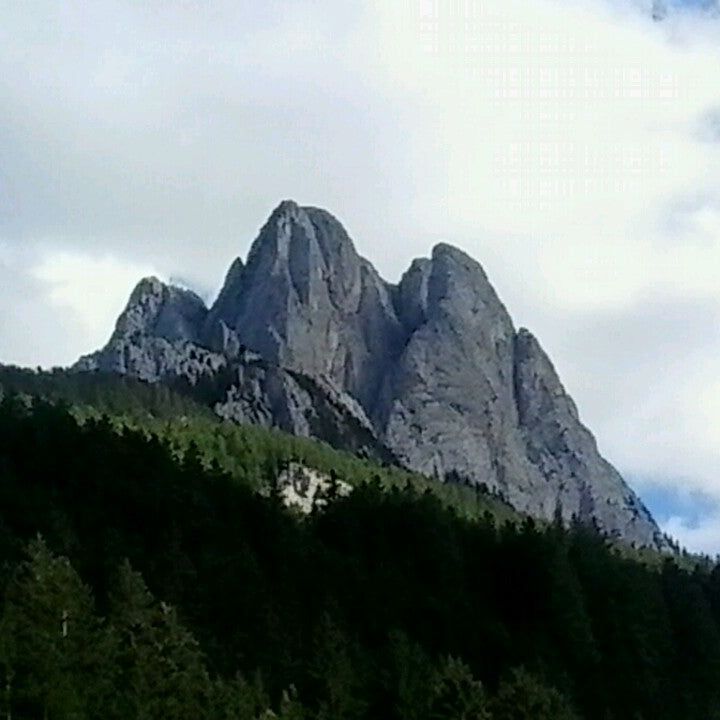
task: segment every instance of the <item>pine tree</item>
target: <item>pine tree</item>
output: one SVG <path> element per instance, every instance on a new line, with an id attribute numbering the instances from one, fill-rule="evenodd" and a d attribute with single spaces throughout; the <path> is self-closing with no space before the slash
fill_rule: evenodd
<path id="1" fill-rule="evenodd" d="M 449 656 L 444 660 L 436 674 L 432 686 L 432 693 L 430 717 L 436 720 L 491 720 L 488 699 L 482 684 L 474 678 L 469 667 L 460 660 Z"/>
<path id="2" fill-rule="evenodd" d="M 120 639 L 120 666 L 123 674 L 122 685 L 126 690 L 126 716 L 144 720 L 196 720 L 207 716 L 211 690 L 211 685 L 198 644 L 192 636 L 179 622 L 175 609 L 164 603 L 157 603 L 141 578 L 126 561 L 120 568 L 116 590 L 112 597 L 112 623 Z"/>
<path id="3" fill-rule="evenodd" d="M 343 631 L 329 616 L 324 615 L 318 634 L 318 644 L 313 674 L 323 689 L 319 715 L 320 720 L 349 720 L 362 717 L 365 704 L 360 691 L 360 681 L 358 669 L 352 661 L 350 654 L 351 644 Z"/>
<path id="4" fill-rule="evenodd" d="M 66 558 L 54 556 L 39 537 L 28 546 L 26 560 L 18 567 L 9 584 L 0 629 L 3 665 L 5 670 L 6 718 L 16 701 L 26 710 L 44 718 L 88 718 L 103 709 L 110 695 L 111 674 L 114 666 L 114 648 L 95 613 L 91 591 L 82 582 Z"/>
<path id="5" fill-rule="evenodd" d="M 247 682 L 240 674 L 231 679 L 218 679 L 212 684 L 210 709 L 208 716 L 210 720 L 255 720 L 268 710 L 269 701 L 263 689 L 259 676 L 251 683 Z"/>
<path id="6" fill-rule="evenodd" d="M 578 718 L 565 698 L 557 691 L 544 685 L 535 677 L 522 669 L 516 669 L 511 673 L 510 677 L 502 682 L 492 706 L 493 712 L 492 717 L 496 720 L 578 720 Z"/>
<path id="7" fill-rule="evenodd" d="M 405 633 L 397 631 L 391 634 L 391 645 L 389 654 L 392 662 L 392 670 L 396 686 L 393 690 L 396 697 L 396 706 L 398 715 L 404 720 L 425 720 L 428 715 L 434 676 L 434 669 L 430 660 L 419 645 L 409 640 Z"/>
<path id="8" fill-rule="evenodd" d="M 292 685 L 288 690 L 284 691 L 280 703 L 279 713 L 277 716 L 278 720 L 308 720 L 308 713 L 299 701 L 295 689 Z"/>

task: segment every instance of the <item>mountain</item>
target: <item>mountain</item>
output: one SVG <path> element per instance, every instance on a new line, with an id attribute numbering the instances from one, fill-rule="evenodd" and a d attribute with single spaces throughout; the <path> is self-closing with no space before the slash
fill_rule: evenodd
<path id="1" fill-rule="evenodd" d="M 202 332 L 208 312 L 203 301 L 193 292 L 165 285 L 156 278 L 145 278 L 135 288 L 108 343 L 101 351 L 82 358 L 74 365 L 74 370 L 127 375 L 152 383 L 162 381 L 183 390 L 190 386 L 220 417 L 237 422 L 278 428 L 300 436 L 321 438 L 336 446 L 383 462 L 396 462 L 397 458 L 378 438 L 373 427 L 356 401 L 319 377 L 314 378 L 266 361 L 259 355 L 240 345 L 235 334 L 224 328 L 220 351 L 216 352 L 202 344 Z"/>
<path id="2" fill-rule="evenodd" d="M 359 256 L 341 223 L 327 211 L 284 201 L 274 210 L 254 242 L 245 263 L 235 259 L 216 302 L 208 309 L 198 296 L 149 278 L 136 287 L 106 347 L 76 363 L 76 371 L 105 371 L 130 375 L 152 382 L 182 382 L 202 390 L 218 414 L 237 421 L 276 426 L 300 435 L 320 438 L 342 448 L 395 458 L 407 467 L 434 477 L 488 485 L 517 509 L 547 520 L 558 514 L 567 522 L 574 518 L 633 544 L 662 547 L 661 534 L 651 515 L 615 469 L 602 456 L 543 348 L 529 330 L 517 329 L 480 265 L 462 251 L 447 244 L 436 245 L 430 257 L 415 260 L 396 286 L 384 281 L 368 260 Z"/>

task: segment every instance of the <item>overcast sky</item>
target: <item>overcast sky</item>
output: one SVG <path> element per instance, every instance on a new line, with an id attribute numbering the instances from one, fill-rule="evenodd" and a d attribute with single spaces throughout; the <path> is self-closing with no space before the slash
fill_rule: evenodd
<path id="1" fill-rule="evenodd" d="M 65 365 L 104 343 L 135 282 L 147 273 L 178 280 L 213 298 L 233 257 L 243 256 L 269 213 L 283 197 L 327 208 L 342 220 L 359 248 L 391 282 L 440 239 L 461 246 L 481 262 L 519 325 L 528 326 L 541 339 L 606 455 L 645 497 L 663 525 L 693 549 L 720 553 L 720 22 L 701 0 L 671 3 L 665 20 L 653 23 L 650 0 L 379 0 L 375 2 L 216 0 L 136 2 L 0 1 L 0 362 L 37 366 Z"/>

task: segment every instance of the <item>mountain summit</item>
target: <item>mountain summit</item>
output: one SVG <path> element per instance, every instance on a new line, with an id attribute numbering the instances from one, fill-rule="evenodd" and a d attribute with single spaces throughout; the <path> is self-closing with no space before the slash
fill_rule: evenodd
<path id="1" fill-rule="evenodd" d="M 415 259 L 397 286 L 383 280 L 369 261 L 359 256 L 341 223 L 327 211 L 284 201 L 275 209 L 259 233 L 245 261 L 235 259 L 216 302 L 209 309 L 194 294 L 148 279 L 136 288 L 106 348 L 77 362 L 76 370 L 102 370 L 133 375 L 151 381 L 183 379 L 192 384 L 214 377 L 217 390 L 215 409 L 220 415 L 242 422 L 258 422 L 327 441 L 340 446 L 392 457 L 413 469 L 436 477 L 486 485 L 500 493 L 517 509 L 547 520 L 560 513 L 566 522 L 574 518 L 638 545 L 661 546 L 661 533 L 645 507 L 614 468 L 599 453 L 594 438 L 580 420 L 575 404 L 565 391 L 549 358 L 529 330 L 517 329 L 480 265 L 458 248 L 437 244 L 429 258 Z"/>

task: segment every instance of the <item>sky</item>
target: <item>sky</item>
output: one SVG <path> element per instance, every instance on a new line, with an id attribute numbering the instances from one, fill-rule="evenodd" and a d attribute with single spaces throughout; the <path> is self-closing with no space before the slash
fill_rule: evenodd
<path id="1" fill-rule="evenodd" d="M 0 37 L 0 362 L 43 367 L 65 365 L 104 344 L 136 281 L 149 274 L 180 282 L 212 300 L 232 259 L 244 255 L 269 213 L 284 197 L 329 209 L 344 223 L 359 249 L 389 281 L 397 281 L 414 257 L 425 256 L 439 240 L 456 244 L 481 262 L 517 323 L 538 335 L 604 453 L 645 499 L 661 524 L 691 550 L 720 553 L 720 19 L 713 1 L 667 2 L 663 21 L 653 21 L 652 0 L 370 0 L 355 3 L 330 0 L 158 0 L 141 3 L 14 0 L 4 3 Z"/>

